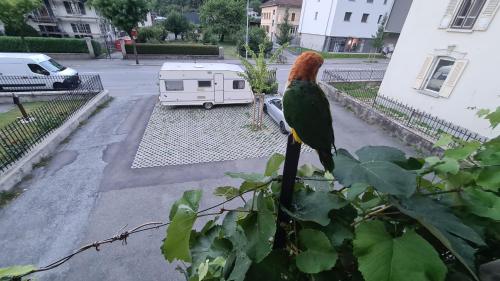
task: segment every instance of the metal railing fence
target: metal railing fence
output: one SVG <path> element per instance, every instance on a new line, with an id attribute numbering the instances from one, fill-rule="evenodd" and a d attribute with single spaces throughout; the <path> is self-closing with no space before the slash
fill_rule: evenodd
<path id="1" fill-rule="evenodd" d="M 27 116 L 20 116 L 14 121 L 0 128 L 0 172 L 4 172 L 14 163 L 21 158 L 45 138 L 54 130 L 63 124 L 66 120 L 72 116 L 82 107 L 103 90 L 101 81 L 99 75 L 78 75 L 79 82 L 75 85 L 66 84 L 61 88 L 58 87 L 54 93 L 57 97 L 45 102 L 37 102 L 37 106 L 31 111 L 27 110 Z M 0 85 L 11 83 L 0 91 L 6 92 L 16 83 L 20 81 L 25 82 L 31 82 L 35 80 L 46 85 L 61 81 L 50 77 L 43 79 L 31 79 L 28 77 L 4 76 L 0 76 Z M 29 90 L 33 91 L 38 90 L 39 86 L 33 86 L 34 82 L 31 85 L 23 87 L 24 91 Z"/>

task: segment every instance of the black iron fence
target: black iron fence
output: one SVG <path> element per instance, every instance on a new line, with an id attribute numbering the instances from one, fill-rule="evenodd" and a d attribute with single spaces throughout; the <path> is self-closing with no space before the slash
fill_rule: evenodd
<path id="1" fill-rule="evenodd" d="M 385 69 L 337 69 L 333 70 L 324 70 L 322 80 L 329 83 L 336 82 L 357 82 L 378 81 L 382 81 L 385 74 Z"/>
<path id="2" fill-rule="evenodd" d="M 99 75 L 79 75 L 77 84 L 66 84 L 54 90 L 55 97 L 49 101 L 32 103 L 32 109 L 21 110 L 16 120 L 4 126 L 0 127 L 0 172 L 7 170 L 12 164 L 22 157 L 41 141 L 73 115 L 83 106 L 103 90 L 101 81 Z M 0 84 L 9 86 L 3 87 L 2 92 L 7 92 L 12 88 L 21 86 L 16 84 L 20 81 L 27 84 L 22 85 L 24 91 L 39 91 L 40 84 L 48 85 L 61 82 L 70 77 L 57 77 L 59 78 L 48 77 L 44 79 L 36 78 L 9 76 L 0 76 Z M 70 81 L 77 81 L 72 76 Z M 25 114 L 20 113 L 25 110 Z M 41 89 L 46 91 L 49 89 Z M 22 109 L 24 107 L 21 102 Z"/>
<path id="3" fill-rule="evenodd" d="M 387 117 L 395 121 L 436 140 L 443 134 L 448 134 L 464 141 L 472 140 L 485 141 L 486 138 L 476 133 L 439 118 L 428 113 L 421 111 L 394 99 L 380 95 L 379 93 L 380 81 L 383 79 L 376 80 L 368 80 L 360 81 L 359 77 L 368 77 L 367 74 L 372 72 L 363 70 L 356 75 L 353 70 L 326 70 L 323 80 L 333 86 L 339 91 L 353 98 L 367 106 L 375 109 Z M 375 79 L 375 77 L 383 77 L 383 70 L 374 70 L 375 75 L 371 76 Z M 341 80 L 337 77 L 342 77 L 347 78 Z M 353 80 L 349 80 L 348 77 L 353 77 Z"/>

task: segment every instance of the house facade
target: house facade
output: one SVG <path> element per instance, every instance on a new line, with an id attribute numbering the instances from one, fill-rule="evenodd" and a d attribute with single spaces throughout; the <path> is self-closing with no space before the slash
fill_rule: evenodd
<path id="1" fill-rule="evenodd" d="M 103 40 L 107 37 L 112 37 L 108 39 L 113 39 L 115 35 L 112 27 L 107 20 L 100 16 L 94 8 L 88 5 L 88 1 L 74 0 L 43 0 L 42 6 L 31 14 L 28 19 L 27 23 L 36 29 L 42 36 L 55 37 L 76 37 L 74 38 L 90 37 L 99 40 Z"/>
<path id="2" fill-rule="evenodd" d="M 338 52 L 352 52 L 367 53 L 375 51 L 371 45 L 372 38 L 377 32 L 378 26 L 382 21 L 384 16 L 389 15 L 394 0 L 303 0 L 299 28 L 300 43 L 301 47 L 309 48 L 317 51 Z"/>
<path id="3" fill-rule="evenodd" d="M 386 52 L 393 52 L 396 45 L 410 9 L 412 4 L 413 0 L 394 0 L 394 2 L 390 13 L 387 17 L 384 30 L 385 31 L 384 38 L 384 48 L 386 48 Z"/>
<path id="4" fill-rule="evenodd" d="M 288 8 L 288 14 L 289 24 L 292 25 L 291 34 L 295 36 L 300 22 L 302 0 L 269 0 L 261 5 L 261 19 L 260 17 L 261 26 L 266 32 L 271 40 L 275 42 L 276 35 L 279 29 L 278 25 L 284 22 L 286 11 Z"/>
<path id="5" fill-rule="evenodd" d="M 489 127 L 489 123 L 475 114 L 480 109 L 494 109 L 500 105 L 500 84 L 498 80 L 498 67 L 500 63 L 500 57 L 495 49 L 500 43 L 500 16 L 498 12 L 500 0 L 414 0 L 380 89 L 380 94 L 391 97 L 416 108 L 488 137 L 492 137 L 500 134 L 500 128 L 493 130 Z"/>

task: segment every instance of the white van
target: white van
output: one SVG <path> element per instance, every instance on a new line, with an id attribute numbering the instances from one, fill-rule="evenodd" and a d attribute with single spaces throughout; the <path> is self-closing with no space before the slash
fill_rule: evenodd
<path id="1" fill-rule="evenodd" d="M 73 69 L 64 66 L 58 63 L 50 57 L 43 54 L 25 53 L 0 53 L 0 90 L 10 90 L 15 91 L 24 90 L 43 90 L 76 88 L 80 82 L 77 71 Z M 17 76 L 15 77 L 5 77 L 7 76 Z"/>
<path id="2" fill-rule="evenodd" d="M 243 73 L 243 69 L 237 65 L 221 63 L 164 63 L 159 74 L 159 88 L 160 94 L 159 99 L 162 105 L 203 105 L 206 109 L 210 109 L 216 104 L 236 104 L 251 103 L 253 100 L 253 95 L 251 87 L 247 81 L 238 75 L 238 73 Z"/>

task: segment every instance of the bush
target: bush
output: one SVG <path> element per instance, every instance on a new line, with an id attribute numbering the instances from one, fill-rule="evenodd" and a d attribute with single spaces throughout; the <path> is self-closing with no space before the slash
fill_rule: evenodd
<path id="1" fill-rule="evenodd" d="M 153 26 L 151 27 L 144 27 L 139 29 L 138 32 L 138 36 L 136 42 L 140 43 L 144 43 L 152 41 L 161 41 L 164 39 L 165 35 L 165 31 L 163 27 L 161 26 Z"/>
<path id="2" fill-rule="evenodd" d="M 210 31 L 206 31 L 203 33 L 203 37 L 202 42 L 205 44 L 210 44 L 214 45 L 218 44 L 219 40 L 218 36 Z"/>
<path id="3" fill-rule="evenodd" d="M 186 55 L 218 55 L 219 51 L 217 46 L 209 45 L 185 44 L 147 44 L 137 43 L 137 50 L 138 54 L 147 54 Z M 126 45 L 125 47 L 127 54 L 133 54 L 133 45 Z"/>
<path id="4" fill-rule="evenodd" d="M 265 30 L 257 27 L 249 28 L 249 45 L 250 49 L 257 53 L 259 52 L 259 45 L 264 43 L 266 57 L 272 50 L 273 46 L 272 42 L 268 39 Z M 237 49 L 242 56 L 245 55 L 245 41 L 246 34 L 243 29 L 239 34 L 237 44 Z"/>
<path id="5" fill-rule="evenodd" d="M 35 37 L 26 37 L 25 40 L 31 52 L 50 53 L 88 53 L 88 49 L 84 39 L 68 38 L 57 38 Z M 2 36 L 0 39 L 0 52 L 26 52 L 25 48 L 20 37 Z M 101 47 L 97 41 L 92 40 L 92 44 L 97 55 L 101 53 Z"/>
<path id="6" fill-rule="evenodd" d="M 16 36 L 35 37 L 40 37 L 40 36 L 37 30 L 31 26 L 25 23 L 24 23 L 22 28 L 18 31 L 15 30 L 8 25 L 5 26 L 5 35 L 10 36 Z"/>

